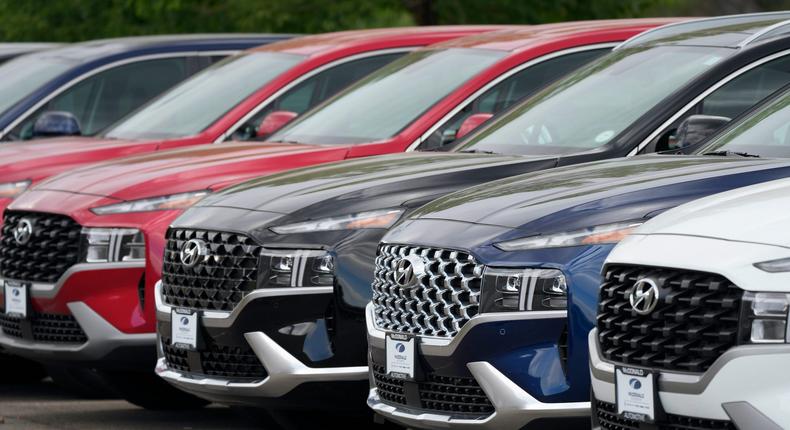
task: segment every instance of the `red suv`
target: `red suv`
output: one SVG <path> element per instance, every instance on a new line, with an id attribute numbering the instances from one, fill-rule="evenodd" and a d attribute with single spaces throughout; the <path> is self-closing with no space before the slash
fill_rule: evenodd
<path id="1" fill-rule="evenodd" d="M 126 156 L 207 143 L 221 143 L 232 140 L 259 140 L 295 117 L 327 99 L 357 80 L 418 47 L 499 28 L 491 26 L 448 27 L 403 28 L 351 31 L 303 37 L 262 46 L 231 57 L 210 67 L 164 94 L 95 137 L 72 137 L 2 144 L 0 152 L 0 210 L 5 208 L 12 198 L 42 179 L 81 166 Z"/>
<path id="2" fill-rule="evenodd" d="M 128 370 L 153 369 L 157 307 L 154 291 L 161 274 L 166 229 L 181 211 L 208 194 L 233 184 L 272 172 L 355 157 L 419 149 L 442 149 L 493 115 L 546 84 L 611 49 L 616 43 L 669 20 L 639 20 L 573 23 L 514 28 L 459 39 L 415 51 L 385 66 L 277 132 L 266 142 L 245 142 L 200 146 L 128 158 L 80 169 L 51 179 L 22 195 L 6 209 L 0 249 L 0 275 L 7 284 L 25 286 L 31 301 L 27 315 L 0 314 L 0 346 L 16 354 L 50 362 L 100 366 L 131 402 L 161 408 L 163 400 L 145 392 L 138 382 L 143 376 L 130 378 Z M 233 380 L 258 364 L 250 352 L 233 347 L 212 349 L 188 373 Z M 162 135 L 185 129 L 189 118 L 155 127 Z M 288 107 L 318 90 L 311 87 L 288 100 Z M 215 273 L 204 279 L 236 278 L 227 273 Z M 350 376 L 350 381 L 365 380 L 365 371 Z M 253 389 L 248 402 L 256 405 L 260 398 Z M 168 101 L 167 95 L 137 116 Z M 199 392 L 211 400 L 233 400 Z M 287 118 L 281 103 L 276 112 Z M 200 303 L 210 297 L 189 297 Z M 128 127 L 122 124 L 108 135 Z M 246 268 L 237 267 L 241 277 Z"/>

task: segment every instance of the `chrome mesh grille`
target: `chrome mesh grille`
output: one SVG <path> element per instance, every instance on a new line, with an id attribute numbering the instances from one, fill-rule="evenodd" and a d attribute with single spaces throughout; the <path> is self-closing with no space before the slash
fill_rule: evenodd
<path id="1" fill-rule="evenodd" d="M 477 263 L 473 256 L 462 251 L 407 245 L 385 244 L 380 246 L 376 257 L 374 279 L 372 286 L 375 323 L 379 328 L 390 331 L 418 335 L 438 337 L 452 337 L 473 317 L 478 313 L 483 266 Z M 414 287 L 402 287 L 395 282 L 395 271 L 399 260 L 410 255 L 420 256 L 424 263 L 424 273 L 415 273 L 418 279 Z"/>

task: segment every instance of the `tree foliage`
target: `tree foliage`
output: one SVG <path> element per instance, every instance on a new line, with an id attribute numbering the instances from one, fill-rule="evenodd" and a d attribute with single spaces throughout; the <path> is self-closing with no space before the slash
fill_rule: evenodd
<path id="1" fill-rule="evenodd" d="M 164 33 L 213 32 L 272 32 L 313 33 L 358 28 L 428 24 L 496 23 L 529 24 L 573 20 L 683 14 L 714 14 L 720 11 L 731 13 L 745 11 L 785 8 L 787 0 L 531 0 L 18 0 L 0 0 L 0 41 L 75 41 L 117 36 Z"/>

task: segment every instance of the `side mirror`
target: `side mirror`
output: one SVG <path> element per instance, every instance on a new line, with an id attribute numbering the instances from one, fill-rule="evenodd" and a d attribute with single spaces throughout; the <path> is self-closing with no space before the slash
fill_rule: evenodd
<path id="1" fill-rule="evenodd" d="M 80 135 L 81 133 L 79 122 L 75 116 L 69 112 L 61 111 L 50 111 L 44 113 L 38 117 L 33 126 L 32 137 L 36 138 L 41 137 L 72 136 Z"/>
<path id="2" fill-rule="evenodd" d="M 289 111 L 272 111 L 262 121 L 256 133 L 256 137 L 263 138 L 272 134 L 278 130 L 298 116 L 297 113 Z"/>
<path id="3" fill-rule="evenodd" d="M 729 117 L 705 115 L 692 115 L 682 121 L 678 128 L 675 137 L 674 142 L 669 142 L 669 149 L 680 149 L 696 145 L 712 135 L 725 125 L 731 121 Z"/>
<path id="4" fill-rule="evenodd" d="M 465 136 L 485 122 L 492 117 L 493 117 L 493 113 L 477 113 L 471 115 L 464 120 L 456 133 L 455 139 L 459 139 Z"/>

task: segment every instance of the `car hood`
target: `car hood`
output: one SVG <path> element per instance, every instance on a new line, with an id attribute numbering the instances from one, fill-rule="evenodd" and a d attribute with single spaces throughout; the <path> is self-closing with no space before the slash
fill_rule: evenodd
<path id="1" fill-rule="evenodd" d="M 471 185 L 536 169 L 553 167 L 557 159 L 550 157 L 528 157 L 457 153 L 420 152 L 370 157 L 296 170 L 246 182 L 205 199 L 198 205 L 229 207 L 293 215 L 297 218 L 313 218 L 407 205 L 418 206 L 437 196 Z"/>
<path id="2" fill-rule="evenodd" d="M 786 247 L 790 247 L 790 230 L 786 229 L 790 221 L 790 180 L 786 179 L 738 189 L 697 200 L 670 210 L 640 227 L 634 234 L 662 234 L 699 236 L 717 238 L 727 240 L 767 244 Z"/>
<path id="3" fill-rule="evenodd" d="M 341 146 L 332 147 L 279 143 L 240 142 L 236 143 L 202 145 L 124 158 L 68 172 L 41 183 L 36 189 L 45 190 L 66 191 L 110 197 L 125 200 L 131 200 L 196 190 L 217 188 L 271 172 L 304 165 L 344 159 L 348 148 Z"/>
<path id="4" fill-rule="evenodd" d="M 145 142 L 85 137 L 66 137 L 18 142 L 0 143 L 0 181 L 5 182 L 26 179 L 32 179 L 36 181 L 48 176 L 84 165 L 111 158 L 132 155 L 144 151 L 155 149 L 159 142 Z"/>
<path id="5" fill-rule="evenodd" d="M 728 157 L 649 155 L 626 159 L 609 160 L 555 169 L 550 171 L 513 177 L 463 190 L 438 199 L 415 211 L 410 219 L 450 220 L 525 230 L 531 234 L 549 233 L 648 217 L 689 200 L 692 196 L 707 195 L 737 186 L 750 185 L 749 181 L 768 180 L 789 175 L 790 161 Z M 757 170 L 766 172 L 761 175 L 751 174 Z M 732 177 L 728 182 L 721 180 L 723 176 Z"/>

